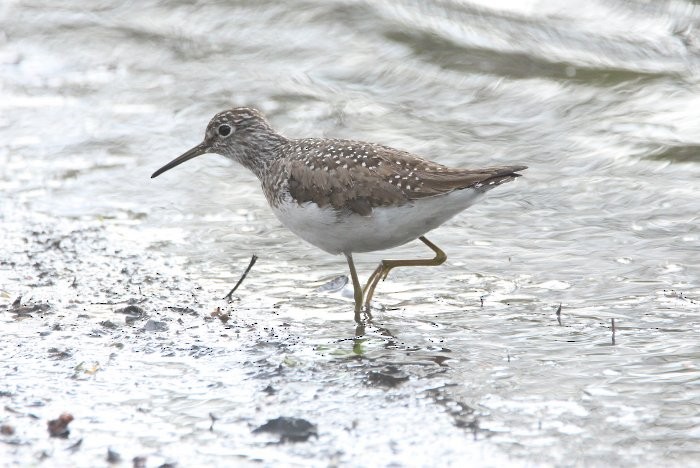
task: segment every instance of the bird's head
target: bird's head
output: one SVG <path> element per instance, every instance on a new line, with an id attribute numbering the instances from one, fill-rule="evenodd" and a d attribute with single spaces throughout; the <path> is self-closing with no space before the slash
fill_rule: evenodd
<path id="1" fill-rule="evenodd" d="M 256 109 L 245 107 L 239 107 L 217 113 L 210 121 L 205 132 L 204 140 L 199 144 L 154 172 L 150 178 L 154 178 L 167 171 L 189 160 L 206 153 L 214 153 L 227 157 L 253 169 L 259 161 L 253 159 L 258 158 L 264 158 L 266 150 L 280 143 L 284 138 L 277 134 L 270 126 L 262 114 Z"/>

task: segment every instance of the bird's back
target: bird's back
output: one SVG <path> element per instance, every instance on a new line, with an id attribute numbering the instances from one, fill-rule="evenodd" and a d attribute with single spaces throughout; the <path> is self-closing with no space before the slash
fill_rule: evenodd
<path id="1" fill-rule="evenodd" d="M 454 191 L 469 188 L 483 192 L 516 178 L 526 166 L 501 166 L 478 169 L 466 169 L 452 168 L 420 158 L 407 152 L 381 145 L 349 140 L 315 139 L 290 140 L 277 150 L 286 157 L 277 159 L 272 168 L 276 175 L 275 184 L 287 184 L 289 193 L 297 203 L 313 202 L 320 207 L 331 207 L 337 210 L 347 210 L 365 216 L 370 215 L 376 207 L 401 206 L 409 202 L 430 197 L 438 197 Z"/>

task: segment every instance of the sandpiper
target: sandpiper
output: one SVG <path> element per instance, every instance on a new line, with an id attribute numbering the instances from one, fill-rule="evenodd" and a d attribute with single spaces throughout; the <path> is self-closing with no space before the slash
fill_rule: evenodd
<path id="1" fill-rule="evenodd" d="M 501 184 L 514 180 L 526 166 L 497 166 L 478 169 L 451 168 L 387 146 L 351 140 L 317 138 L 289 139 L 276 132 L 257 109 L 239 107 L 216 114 L 207 125 L 204 141 L 154 172 L 152 178 L 193 158 L 206 153 L 219 154 L 239 163 L 253 172 L 259 179 L 268 202 L 277 218 L 294 233 L 311 244 L 331 254 L 343 254 L 347 260 L 354 289 L 355 321 L 360 322 L 363 308 L 370 318 L 370 303 L 377 285 L 393 268 L 405 266 L 434 266 L 442 264 L 447 258 L 444 252 L 424 236 L 478 200 L 487 191 Z M 436 255 L 429 259 L 382 260 L 363 288 L 360 284 L 353 260 L 353 253 L 383 250 L 399 246 L 417 239 L 428 246 Z"/>

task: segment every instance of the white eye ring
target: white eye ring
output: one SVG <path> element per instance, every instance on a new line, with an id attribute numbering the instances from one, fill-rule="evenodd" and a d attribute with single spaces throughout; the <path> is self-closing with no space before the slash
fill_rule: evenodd
<path id="1" fill-rule="evenodd" d="M 226 137 L 230 136 L 233 132 L 233 130 L 231 126 L 227 124 L 222 124 L 218 126 L 217 131 L 218 135 L 225 138 Z"/>

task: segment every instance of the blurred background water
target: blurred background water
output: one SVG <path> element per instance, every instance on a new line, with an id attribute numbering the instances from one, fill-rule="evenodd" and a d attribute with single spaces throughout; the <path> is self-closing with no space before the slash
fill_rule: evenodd
<path id="1" fill-rule="evenodd" d="M 285 463 L 458 464 L 466 457 L 481 465 L 571 465 L 688 464 L 700 458 L 700 319 L 700 30 L 697 2 L 608 0 L 576 4 L 562 0 L 205 2 L 201 1 L 14 1 L 0 4 L 0 219 L 6 258 L 19 253 L 28 227 L 96 223 L 109 232 L 112 244 L 136 245 L 154 257 L 173 261 L 207 290 L 207 307 L 236 280 L 254 252 L 261 258 L 242 289 L 234 313 L 271 325 L 291 327 L 294 343 L 283 352 L 297 363 L 280 381 L 291 390 L 268 405 L 291 412 L 300 403 L 322 431 L 316 444 L 260 448 L 247 434 L 234 452 L 241 460 Z M 384 143 L 451 166 L 529 165 L 524 177 L 497 190 L 429 236 L 449 257 L 439 269 L 398 269 L 378 288 L 376 322 L 361 343 L 363 360 L 353 361 L 359 343 L 352 338 L 352 304 L 343 294 L 319 293 L 316 288 L 345 271 L 345 262 L 299 241 L 274 219 L 253 175 L 218 156 L 202 156 L 152 181 L 151 172 L 200 141 L 213 113 L 239 104 L 260 108 L 280 132 L 290 137 L 340 137 Z M 236 387 L 238 400 L 195 391 L 179 382 L 208 358 L 185 362 L 163 378 L 166 385 L 185 386 L 178 398 L 162 398 L 163 424 L 175 431 L 192 426 L 177 399 L 199 405 L 205 419 L 209 406 L 248 411 L 243 420 L 257 420 L 248 398 L 250 348 L 245 348 L 220 372 L 188 379 L 222 378 L 224 388 Z M 218 444 L 202 431 L 179 443 L 147 439 L 153 424 L 127 435 L 98 424 L 86 429 L 144 450 L 168 446 L 180 461 L 226 463 L 231 453 L 194 449 Z M 411 383 L 372 393 L 357 379 L 342 379 L 349 368 L 363 373 L 377 366 L 395 366 Z M 426 255 L 417 244 L 357 257 L 358 268 L 365 278 L 380 259 Z M 8 302 L 28 290 L 5 263 L 0 290 Z M 66 300 L 59 289 L 37 288 L 30 293 L 59 304 Z M 100 263 L 77 275 L 100 277 Z M 351 417 L 359 418 L 361 431 L 345 430 Z M 92 465 L 94 452 L 86 448 L 80 463 Z M 115 374 L 115 387 L 131 371 L 125 367 Z M 616 344 L 612 346 L 610 321 L 617 324 Z M 160 387 L 145 383 L 145 399 Z M 24 460 L 22 449 L 12 448 L 14 460 Z M 141 356 L 122 357 L 148 367 Z M 554 311 L 562 304 L 561 327 Z M 232 422 L 228 434 L 241 434 Z"/>

